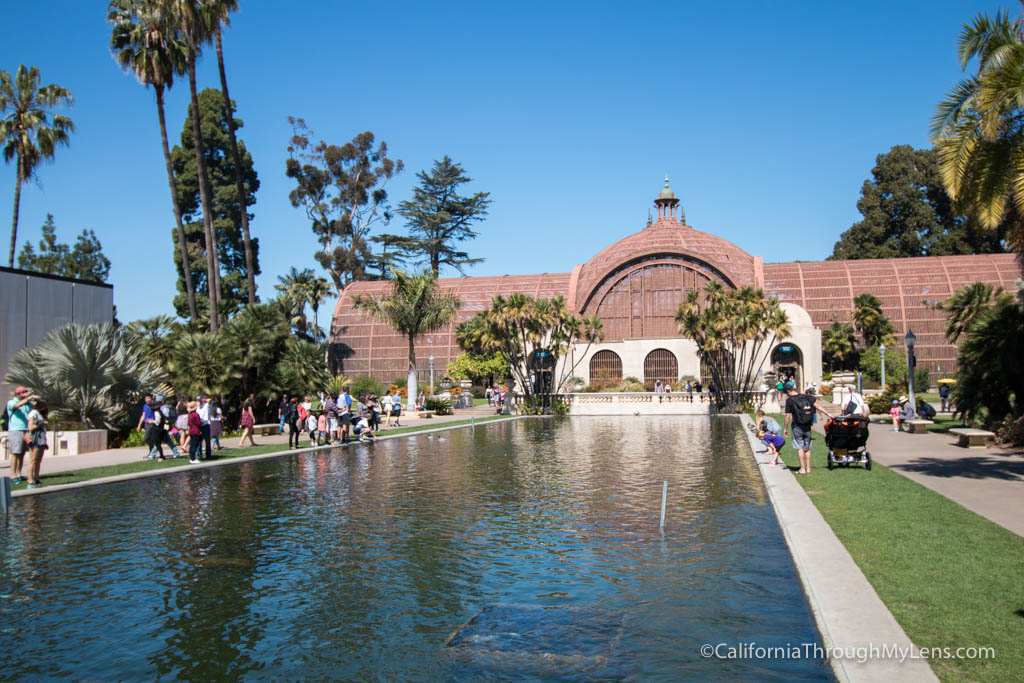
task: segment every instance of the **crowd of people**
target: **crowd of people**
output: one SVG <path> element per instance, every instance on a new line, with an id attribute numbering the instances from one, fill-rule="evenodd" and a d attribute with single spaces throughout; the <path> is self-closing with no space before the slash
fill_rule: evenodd
<path id="1" fill-rule="evenodd" d="M 403 426 L 399 423 L 405 409 L 400 391 L 387 390 L 382 398 L 369 391 L 354 398 L 346 387 L 338 396 L 326 395 L 321 397 L 315 409 L 309 395 L 303 397 L 282 395 L 278 408 L 278 434 L 289 433 L 289 448 L 297 448 L 303 431 L 307 434 L 311 445 L 327 445 L 346 442 L 352 438 L 365 442 L 373 440 L 382 427 L 387 428 Z"/>

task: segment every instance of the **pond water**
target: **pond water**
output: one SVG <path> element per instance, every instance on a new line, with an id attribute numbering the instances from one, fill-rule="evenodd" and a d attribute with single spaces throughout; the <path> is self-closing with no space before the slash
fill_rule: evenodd
<path id="1" fill-rule="evenodd" d="M 832 679 L 822 660 L 719 660 L 700 657 L 702 643 L 820 643 L 801 587 L 738 419 L 697 417 L 613 417 L 522 420 L 19 499 L 0 534 L 0 678 L 150 679 L 549 680 L 670 680 L 714 678 Z M 666 528 L 658 531 L 662 481 L 669 481 Z"/>

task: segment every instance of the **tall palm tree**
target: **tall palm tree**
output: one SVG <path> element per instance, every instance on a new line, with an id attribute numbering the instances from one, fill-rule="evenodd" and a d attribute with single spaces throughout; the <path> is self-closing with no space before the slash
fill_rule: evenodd
<path id="1" fill-rule="evenodd" d="M 320 277 L 315 277 L 306 284 L 306 299 L 311 308 L 313 313 L 314 341 L 319 341 L 319 337 L 323 334 L 319 327 L 318 320 L 318 308 L 333 292 L 332 284 L 324 278 Z"/>
<path id="2" fill-rule="evenodd" d="M 229 94 L 224 63 L 221 26 L 230 24 L 230 14 L 238 9 L 237 0 L 207 0 L 205 7 L 208 14 L 208 24 L 212 27 L 224 105 L 224 113 L 228 126 L 231 150 L 234 167 L 240 212 L 248 282 L 248 304 L 256 303 L 255 260 L 250 238 L 250 232 L 246 201 L 246 193 L 243 180 L 241 159 L 239 154 L 232 106 Z"/>
<path id="3" fill-rule="evenodd" d="M 289 323 L 304 334 L 308 328 L 308 322 L 305 311 L 309 298 L 310 285 L 317 278 L 311 269 L 298 270 L 293 266 L 287 274 L 278 277 L 278 284 L 274 287 L 281 293 L 287 304 Z"/>
<path id="4" fill-rule="evenodd" d="M 40 75 L 37 67 L 27 68 L 20 64 L 14 78 L 6 71 L 0 71 L 0 141 L 3 146 L 3 155 L 6 162 L 16 159 L 16 180 L 9 259 L 9 266 L 13 268 L 17 239 L 21 189 L 23 182 L 31 178 L 37 165 L 42 161 L 52 159 L 57 145 L 69 145 L 69 133 L 74 132 L 74 124 L 69 117 L 59 114 L 53 114 L 51 122 L 50 111 L 58 107 L 73 105 L 73 96 L 68 89 L 55 84 L 40 87 Z"/>
<path id="5" fill-rule="evenodd" d="M 178 32 L 187 48 L 186 72 L 188 76 L 191 100 L 191 113 L 200 197 L 203 215 L 208 277 L 207 281 L 210 305 L 210 331 L 214 332 L 220 327 L 220 314 L 219 309 L 221 285 L 216 235 L 212 221 L 211 193 L 205 159 L 205 150 L 202 133 L 196 79 L 196 64 L 203 44 L 207 42 L 210 32 L 209 17 L 203 0 L 163 0 L 160 4 L 164 13 L 165 21 Z"/>
<path id="6" fill-rule="evenodd" d="M 969 332 L 982 313 L 994 305 L 1012 301 L 1011 297 L 1000 287 L 995 289 L 988 283 L 976 282 L 960 288 L 942 307 L 947 313 L 947 321 L 945 333 L 948 343 L 955 343 L 964 335 Z"/>
<path id="7" fill-rule="evenodd" d="M 1024 110 L 1024 23 L 1021 18 L 1011 19 L 1008 12 L 1000 11 L 993 18 L 982 12 L 962 29 L 957 49 L 963 71 L 977 59 L 977 73 L 957 84 L 938 106 L 931 128 L 932 141 L 939 153 L 942 179 L 948 193 L 962 211 L 972 214 L 985 228 L 994 229 L 1007 217 L 1012 219 L 1008 236 L 1020 255 L 1024 240 Z"/>
<path id="8" fill-rule="evenodd" d="M 189 310 L 190 322 L 198 318 L 187 241 L 178 200 L 178 192 L 169 149 L 165 116 L 164 92 L 172 87 L 174 76 L 184 74 L 188 48 L 174 32 L 164 30 L 161 20 L 160 7 L 158 0 L 113 0 L 108 7 L 108 19 L 113 25 L 110 44 L 119 65 L 133 73 L 143 86 L 152 86 L 155 91 L 162 146 L 174 213 Z"/>
<path id="9" fill-rule="evenodd" d="M 417 374 L 415 366 L 415 338 L 439 330 L 453 321 L 460 306 L 460 301 L 452 292 L 438 290 L 436 279 L 429 270 L 412 276 L 400 270 L 394 272 L 394 283 L 390 294 L 378 297 L 356 297 L 354 301 L 356 308 L 390 325 L 398 332 L 407 336 L 409 364 L 407 388 L 409 406 L 415 406 L 417 391 Z"/>

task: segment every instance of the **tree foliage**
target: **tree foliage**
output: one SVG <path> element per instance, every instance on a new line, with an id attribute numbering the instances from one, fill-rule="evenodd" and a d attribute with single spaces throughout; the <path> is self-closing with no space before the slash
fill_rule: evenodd
<path id="1" fill-rule="evenodd" d="M 470 196 L 458 195 L 459 187 L 471 181 L 461 166 L 446 155 L 441 161 L 435 161 L 430 172 L 422 171 L 417 174 L 420 182 L 413 190 L 413 199 L 400 202 L 398 211 L 406 220 L 414 243 L 405 247 L 412 258 L 419 257 L 426 261 L 436 279 L 439 275 L 441 265 L 448 265 L 462 273 L 465 266 L 483 262 L 481 258 L 470 258 L 467 252 L 458 250 L 456 244 L 477 237 L 471 226 L 485 217 L 490 201 L 488 192 L 478 192 Z"/>
<path id="2" fill-rule="evenodd" d="M 952 393 L 952 400 L 958 412 L 967 420 L 978 420 L 991 427 L 1006 417 L 1012 422 L 1024 416 L 1024 366 L 1020 359 L 1020 341 L 1024 336 L 1024 309 L 1019 301 L 1004 296 L 978 315 L 967 330 L 965 338 L 960 344 L 958 358 L 960 367 Z"/>
<path id="3" fill-rule="evenodd" d="M 848 369 L 849 363 L 856 355 L 856 340 L 853 327 L 849 324 L 836 321 L 822 332 L 822 347 L 823 359 L 831 371 L 838 369 Z"/>
<path id="4" fill-rule="evenodd" d="M 69 144 L 74 125 L 70 117 L 52 112 L 57 108 L 72 105 L 73 97 L 69 90 L 55 84 L 41 86 L 39 68 L 20 65 L 13 78 L 8 72 L 0 70 L 0 140 L 5 162 L 16 161 L 16 179 L 11 238 L 9 252 L 9 266 L 14 267 L 22 183 L 33 177 L 35 170 L 42 161 L 53 159 L 57 147 Z"/>
<path id="5" fill-rule="evenodd" d="M 314 255 L 319 264 L 329 272 L 338 292 L 351 282 L 385 276 L 385 266 L 374 254 L 369 242 L 369 232 L 378 223 L 386 224 L 391 218 L 386 187 L 391 178 L 403 169 L 403 163 L 389 158 L 387 145 L 383 141 L 375 146 L 375 135 L 368 130 L 342 146 L 330 145 L 323 141 L 315 143 L 311 139 L 315 134 L 301 118 L 288 117 L 294 132 L 288 147 L 289 157 L 286 163 L 286 176 L 297 183 L 289 196 L 292 205 L 305 211 L 320 248 Z"/>
<path id="6" fill-rule="evenodd" d="M 491 307 L 460 326 L 455 333 L 463 349 L 478 349 L 479 354 L 497 354 L 508 367 L 512 377 L 523 391 L 527 410 L 540 410 L 542 406 L 537 400 L 538 393 L 545 393 L 542 386 L 539 392 L 533 381 L 535 374 L 545 366 L 554 371 L 559 371 L 559 362 L 569 354 L 559 376 L 555 378 L 550 389 L 551 393 L 561 393 L 565 382 L 574 374 L 574 370 L 591 346 L 603 338 L 602 324 L 599 317 L 578 318 L 566 305 L 562 297 L 535 299 L 526 295 L 516 293 L 505 297 L 498 295 L 492 299 Z M 576 345 L 582 343 L 587 344 L 576 360 Z"/>
<path id="7" fill-rule="evenodd" d="M 55 225 L 52 214 L 47 214 L 46 222 L 41 227 L 42 236 L 38 244 L 38 251 L 32 247 L 30 241 L 25 243 L 18 257 L 18 267 L 30 271 L 78 279 L 91 282 L 106 283 L 112 262 L 102 253 L 102 245 L 92 230 L 82 230 L 73 247 L 57 241 Z"/>
<path id="8" fill-rule="evenodd" d="M 907 356 L 904 348 L 887 346 L 885 357 L 886 377 L 886 385 L 896 391 L 906 392 L 908 385 L 908 371 Z M 873 346 L 866 349 L 860 354 L 858 369 L 867 377 L 877 382 L 881 382 L 881 356 L 880 347 Z M 928 386 L 930 381 L 928 368 L 918 365 L 915 369 L 914 375 L 916 391 L 924 391 Z"/>
<path id="9" fill-rule="evenodd" d="M 461 302 L 452 292 L 438 289 L 437 281 L 429 271 L 418 274 L 410 275 L 402 271 L 394 271 L 394 282 L 390 293 L 377 297 L 355 297 L 354 304 L 357 309 L 390 325 L 394 330 L 407 337 L 409 368 L 408 377 L 409 403 L 414 404 L 416 400 L 417 380 L 415 364 L 415 338 L 440 329 L 453 322 Z"/>
<path id="10" fill-rule="evenodd" d="M 1006 238 L 1020 256 L 1024 245 L 1024 84 L 1024 21 L 1011 19 L 1007 11 L 998 11 L 994 17 L 982 12 L 962 28 L 958 46 L 958 57 L 963 71 L 976 64 L 977 71 L 956 85 L 938 106 L 932 122 L 932 141 L 938 152 L 943 183 L 959 209 L 975 218 L 981 226 L 989 230 L 997 230 L 1002 224 L 1007 226 Z"/>
<path id="11" fill-rule="evenodd" d="M 977 224 L 958 214 L 943 184 L 939 170 L 938 153 L 932 149 L 919 150 L 907 145 L 899 145 L 877 156 L 871 179 L 864 181 L 857 207 L 864 218 L 844 232 L 835 245 L 831 260 L 908 257 L 1002 252 L 1002 231 L 990 232 L 978 228 Z"/>
<path id="12" fill-rule="evenodd" d="M 949 343 L 955 343 L 967 333 L 982 313 L 995 304 L 1011 300 L 1010 296 L 1000 287 L 996 288 L 987 283 L 976 282 L 963 287 L 956 292 L 941 307 L 947 312 L 946 338 Z"/>
<path id="13" fill-rule="evenodd" d="M 509 370 L 508 364 L 499 353 L 481 354 L 474 354 L 467 352 L 463 352 L 451 360 L 446 367 L 445 374 L 453 380 L 460 380 L 467 379 L 476 381 L 487 380 L 495 377 L 502 378 L 506 377 Z"/>
<path id="14" fill-rule="evenodd" d="M 854 307 L 853 316 L 854 326 L 863 339 L 865 347 L 877 346 L 881 344 L 893 344 L 895 329 L 893 324 L 883 312 L 882 303 L 876 296 L 870 293 L 861 293 L 854 298 Z"/>
<path id="15" fill-rule="evenodd" d="M 127 407 L 142 398 L 143 392 L 161 388 L 167 377 L 165 372 L 148 358 L 141 344 L 126 330 L 105 322 L 101 325 L 66 325 L 47 334 L 37 346 L 20 349 L 11 359 L 5 382 L 24 385 L 47 400 L 54 418 L 59 421 L 77 421 L 91 428 L 121 429 L 126 426 Z"/>
<path id="16" fill-rule="evenodd" d="M 684 302 L 678 307 L 675 319 L 680 333 L 696 341 L 699 357 L 710 369 L 720 406 L 732 412 L 749 402 L 755 390 L 759 372 L 767 349 L 773 348 L 776 341 L 790 335 L 789 320 L 776 299 L 765 297 L 762 290 L 749 287 L 733 290 L 712 281 L 703 292 L 691 291 Z"/>
<path id="17" fill-rule="evenodd" d="M 230 150 L 230 136 L 219 89 L 205 89 L 198 95 L 206 171 L 210 179 L 212 221 L 218 247 L 218 260 L 221 270 L 221 314 L 228 317 L 248 302 L 245 248 L 234 167 Z M 205 229 L 202 221 L 200 187 L 190 107 L 181 134 L 181 144 L 174 147 L 171 153 L 188 247 L 191 278 L 197 293 L 197 307 L 200 312 L 209 310 L 209 289 Z M 252 158 L 241 139 L 237 143 L 243 166 L 243 177 L 247 194 L 246 205 L 252 207 L 259 184 Z M 186 286 L 181 273 L 182 263 L 180 249 L 176 238 L 174 257 L 179 275 L 174 303 L 177 313 L 184 318 L 188 312 Z M 259 239 L 252 238 L 254 269 L 259 273 Z M 244 124 L 241 119 L 234 118 L 235 127 L 241 128 Z"/>

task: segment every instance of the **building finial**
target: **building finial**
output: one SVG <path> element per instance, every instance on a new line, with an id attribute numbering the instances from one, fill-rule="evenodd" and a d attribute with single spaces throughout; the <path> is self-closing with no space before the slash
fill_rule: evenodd
<path id="1" fill-rule="evenodd" d="M 650 226 L 652 222 L 652 214 L 650 209 L 649 207 L 648 214 L 647 225 Z"/>
<path id="2" fill-rule="evenodd" d="M 665 177 L 665 188 L 669 188 L 669 175 L 667 170 L 666 168 Z"/>

